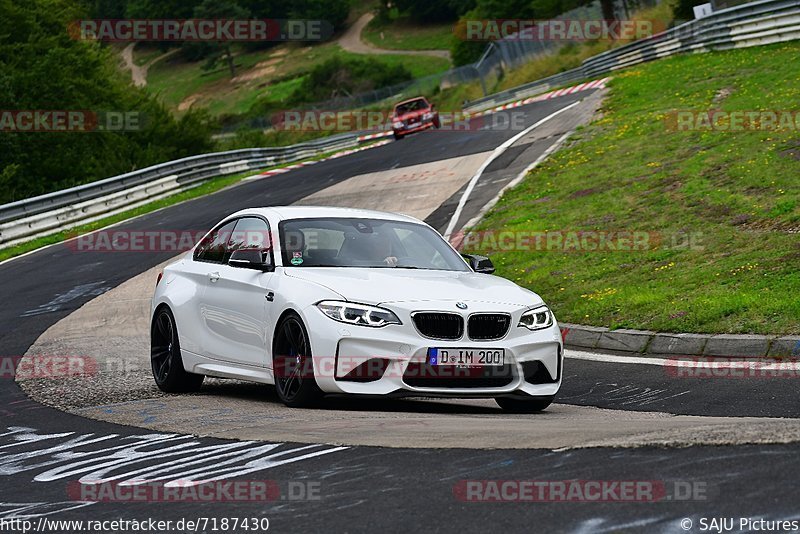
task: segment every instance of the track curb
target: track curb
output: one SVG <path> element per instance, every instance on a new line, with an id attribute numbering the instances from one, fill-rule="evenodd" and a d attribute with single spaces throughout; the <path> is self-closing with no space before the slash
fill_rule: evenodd
<path id="1" fill-rule="evenodd" d="M 589 326 L 566 323 L 560 323 L 567 348 L 603 350 L 640 355 L 645 354 L 745 358 L 782 357 L 800 356 L 800 336 L 757 335 L 743 334 L 710 334 L 672 333 L 625 329 L 612 330 L 604 327 Z"/>

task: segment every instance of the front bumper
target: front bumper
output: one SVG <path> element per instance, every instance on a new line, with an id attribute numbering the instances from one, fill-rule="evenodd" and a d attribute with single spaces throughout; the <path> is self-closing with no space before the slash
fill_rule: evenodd
<path id="1" fill-rule="evenodd" d="M 434 121 L 435 120 L 431 119 L 426 121 L 422 121 L 418 123 L 408 124 L 401 128 L 394 128 L 392 132 L 396 135 L 406 135 L 418 132 L 434 127 Z"/>
<path id="2" fill-rule="evenodd" d="M 497 341 L 471 341 L 465 333 L 462 339 L 450 341 L 427 339 L 417 332 L 409 314 L 413 310 L 383 305 L 396 313 L 404 324 L 375 328 L 348 325 L 331 320 L 312 306 L 304 311 L 312 348 L 315 379 L 321 389 L 328 393 L 371 395 L 390 395 L 417 394 L 422 396 L 485 397 L 516 395 L 551 396 L 559 391 L 563 372 L 563 351 L 561 335 L 557 323 L 546 329 L 535 331 L 516 326 L 524 309 L 518 307 L 513 310 L 489 304 L 472 304 L 470 312 L 505 312 L 513 315 L 508 335 Z M 505 366 L 478 368 L 432 368 L 427 364 L 428 348 L 505 349 Z M 430 309 L 430 303 L 425 303 L 424 309 Z"/>

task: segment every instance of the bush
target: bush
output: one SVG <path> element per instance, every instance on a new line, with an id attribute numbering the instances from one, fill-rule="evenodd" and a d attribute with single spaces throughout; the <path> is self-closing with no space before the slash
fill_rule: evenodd
<path id="1" fill-rule="evenodd" d="M 402 65 L 390 65 L 372 58 L 358 59 L 343 59 L 336 57 L 328 60 L 312 69 L 292 95 L 291 100 L 294 104 L 321 101 L 381 88 L 413 79 L 411 72 Z"/>

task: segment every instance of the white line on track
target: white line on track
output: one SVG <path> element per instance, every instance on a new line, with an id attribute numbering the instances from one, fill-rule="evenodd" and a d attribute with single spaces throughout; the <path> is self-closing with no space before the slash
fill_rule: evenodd
<path id="1" fill-rule="evenodd" d="M 510 182 L 500 189 L 497 195 L 483 206 L 476 215 L 463 226 L 464 230 L 470 228 L 476 225 L 484 216 L 499 200 L 506 191 L 516 186 L 524 179 L 526 175 L 540 164 L 559 148 L 575 130 L 571 130 L 562 136 L 542 153 L 534 162 L 530 164 L 522 171 Z"/>
<path id="2" fill-rule="evenodd" d="M 445 239 L 449 240 L 461 215 L 464 207 L 468 199 L 475 187 L 478 181 L 487 167 L 517 141 L 534 129 L 560 114 L 579 104 L 583 100 L 579 100 L 562 108 L 543 118 L 498 146 L 479 168 L 475 174 L 471 179 L 458 204 L 454 213 L 449 222 L 444 235 Z"/>
<path id="3" fill-rule="evenodd" d="M 713 369 L 738 369 L 749 368 L 761 371 L 775 371 L 800 370 L 800 362 L 794 360 L 748 359 L 706 356 L 702 357 L 689 356 L 685 358 L 677 357 L 669 359 L 650 357 L 641 357 L 603 354 L 572 350 L 565 351 L 565 357 L 571 359 L 620 364 L 637 364 L 674 367 L 689 366 L 693 368 L 699 367 Z"/>

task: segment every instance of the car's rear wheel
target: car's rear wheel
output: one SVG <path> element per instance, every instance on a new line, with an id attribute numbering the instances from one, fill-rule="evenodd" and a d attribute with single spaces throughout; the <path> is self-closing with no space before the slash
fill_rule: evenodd
<path id="1" fill-rule="evenodd" d="M 156 314 L 151 329 L 151 368 L 156 384 L 162 391 L 172 393 L 197 391 L 201 386 L 204 379 L 204 375 L 189 373 L 185 371 L 182 360 L 175 319 L 168 307 L 161 307 Z"/>
<path id="2" fill-rule="evenodd" d="M 554 401 L 554 396 L 546 397 L 515 398 L 503 397 L 499 397 L 495 399 L 498 405 L 505 411 L 512 413 L 535 413 L 545 410 Z"/>
<path id="3" fill-rule="evenodd" d="M 313 363 L 308 335 L 302 320 L 296 314 L 290 314 L 283 319 L 277 329 L 275 337 L 273 355 L 273 367 L 275 379 L 276 392 L 280 400 L 289 407 L 308 407 L 317 404 L 323 395 L 316 382 L 314 376 Z"/>
<path id="4" fill-rule="evenodd" d="M 395 140 L 399 141 L 400 140 L 403 138 L 403 135 L 395 132 L 393 135 Z"/>

